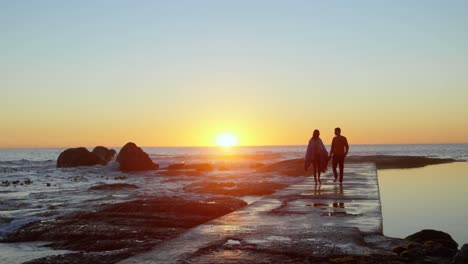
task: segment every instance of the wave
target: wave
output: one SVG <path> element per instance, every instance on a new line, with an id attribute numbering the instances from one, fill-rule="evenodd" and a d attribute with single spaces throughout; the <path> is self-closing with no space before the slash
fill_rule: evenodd
<path id="1" fill-rule="evenodd" d="M 10 233 L 13 232 L 21 227 L 30 223 L 45 219 L 44 217 L 31 217 L 27 218 L 19 218 L 12 220 L 11 218 L 8 223 L 4 225 L 0 226 L 0 237 Z"/>
<path id="2" fill-rule="evenodd" d="M 0 174 L 7 174 L 25 172 L 30 172 L 35 171 L 42 170 L 55 167 L 55 161 L 51 160 L 38 161 L 34 161 L 25 159 L 19 159 L 21 160 L 0 161 Z"/>
<path id="3" fill-rule="evenodd" d="M 46 160 L 33 160 L 23 159 L 19 159 L 17 160 L 12 160 L 0 161 L 0 165 L 13 166 L 21 166 L 31 164 L 37 165 L 42 164 L 55 163 L 55 160 L 48 159 Z"/>

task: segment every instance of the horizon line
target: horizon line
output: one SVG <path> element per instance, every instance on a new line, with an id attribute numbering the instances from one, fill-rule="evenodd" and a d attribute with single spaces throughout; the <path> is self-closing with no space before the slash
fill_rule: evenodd
<path id="1" fill-rule="evenodd" d="M 303 144 L 293 144 L 289 145 L 285 144 L 271 145 L 241 145 L 228 147 L 224 147 L 215 145 L 204 145 L 196 146 L 198 145 L 176 146 L 172 145 L 172 146 L 167 145 L 153 146 L 137 146 L 143 148 L 222 148 L 220 149 L 227 148 L 237 148 L 260 147 L 300 147 L 307 146 L 307 143 Z M 97 145 L 95 146 L 77 146 L 73 147 L 69 146 L 58 146 L 48 147 L 44 146 L 44 147 L 39 146 L 33 147 L 25 147 L 21 146 L 15 147 L 1 147 L 0 145 L 0 150 L 19 149 L 63 149 L 83 147 L 88 148 L 93 148 L 97 146 L 104 146 L 110 148 L 120 148 L 124 146 L 113 146 Z M 350 144 L 351 146 L 380 145 L 463 145 L 468 144 L 468 142 L 460 142 L 456 143 L 452 142 L 448 143 L 444 143 L 364 143 Z M 326 146 L 331 145 L 329 144 L 325 144 Z"/>

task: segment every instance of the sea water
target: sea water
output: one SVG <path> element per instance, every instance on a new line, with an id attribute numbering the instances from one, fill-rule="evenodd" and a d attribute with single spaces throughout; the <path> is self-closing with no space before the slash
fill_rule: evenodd
<path id="1" fill-rule="evenodd" d="M 183 189 L 187 185 L 200 180 L 200 177 L 186 176 L 156 176 L 157 172 L 123 173 L 117 170 L 118 163 L 113 162 L 106 166 L 81 167 L 77 168 L 56 168 L 56 159 L 63 149 L 0 149 L 0 218 L 0 236 L 3 236 L 30 222 L 55 217 L 79 210 L 87 210 L 104 203 L 108 204 L 125 201 L 144 196 L 180 196 L 188 198 L 198 198 L 201 194 L 185 193 Z M 468 242 L 468 224 L 465 220 L 468 215 L 466 204 L 468 196 L 464 189 L 468 184 L 468 150 L 468 144 L 440 144 L 436 145 L 352 145 L 350 155 L 403 155 L 452 158 L 463 162 L 430 166 L 424 168 L 401 170 L 382 170 L 378 172 L 380 185 L 385 235 L 403 237 L 424 228 L 436 228 L 451 233 L 460 244 Z M 216 166 L 226 166 L 231 169 L 227 172 L 223 172 L 223 176 L 230 181 L 255 181 L 247 174 L 249 165 L 257 163 L 267 164 L 281 160 L 304 157 L 306 146 L 262 146 L 260 147 L 236 147 L 230 148 L 208 147 L 166 147 L 144 148 L 151 158 L 162 167 L 175 163 L 210 163 Z M 139 189 L 114 192 L 110 191 L 89 191 L 90 187 L 100 184 L 123 182 L 138 185 Z M 301 181 L 305 177 L 287 177 L 277 176 L 267 180 L 290 184 Z M 222 181 L 214 172 L 206 173 L 204 177 L 212 177 Z M 246 202 L 254 202 L 258 197 L 245 197 Z"/>

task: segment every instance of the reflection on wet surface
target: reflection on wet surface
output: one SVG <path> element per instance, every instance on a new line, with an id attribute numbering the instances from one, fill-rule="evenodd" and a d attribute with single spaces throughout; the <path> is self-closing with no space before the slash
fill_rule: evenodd
<path id="1" fill-rule="evenodd" d="M 321 189 L 322 185 L 321 184 L 319 185 L 315 185 L 314 190 L 314 195 L 317 196 L 321 195 Z"/>

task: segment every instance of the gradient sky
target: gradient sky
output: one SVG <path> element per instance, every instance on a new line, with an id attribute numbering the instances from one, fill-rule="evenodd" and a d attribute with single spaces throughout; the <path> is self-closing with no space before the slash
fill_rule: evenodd
<path id="1" fill-rule="evenodd" d="M 340 126 L 350 142 L 355 144 L 392 143 L 443 143 L 468 142 L 468 1 L 157 1 L 12 1 L 0 0 L 0 147 L 57 147 L 102 145 L 119 146 L 131 140 L 143 146 L 186 146 L 213 145 L 217 134 L 228 132 L 238 135 L 240 145 L 273 145 L 306 144 L 314 128 L 320 129 L 325 143 L 331 141 L 334 126 Z"/>

